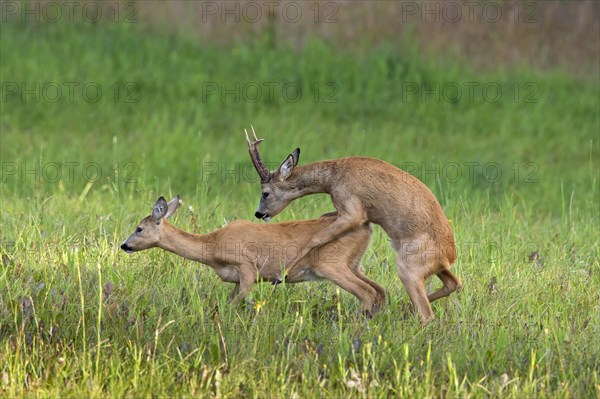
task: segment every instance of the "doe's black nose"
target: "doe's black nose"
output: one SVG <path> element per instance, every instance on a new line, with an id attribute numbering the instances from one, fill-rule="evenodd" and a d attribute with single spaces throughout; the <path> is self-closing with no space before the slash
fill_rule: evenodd
<path id="1" fill-rule="evenodd" d="M 259 219 L 263 219 L 265 216 L 265 214 L 261 213 L 257 211 L 256 213 L 255 211 L 255 217 Z"/>
<path id="2" fill-rule="evenodd" d="M 123 243 L 120 247 L 122 250 L 126 251 L 130 251 L 133 249 L 125 243 Z"/>

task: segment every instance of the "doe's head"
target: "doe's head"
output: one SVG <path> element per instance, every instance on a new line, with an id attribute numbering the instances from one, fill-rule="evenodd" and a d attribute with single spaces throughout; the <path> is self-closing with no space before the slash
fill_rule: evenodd
<path id="1" fill-rule="evenodd" d="M 179 207 L 182 202 L 178 194 L 171 201 L 167 202 L 163 196 L 158 199 L 152 208 L 152 214 L 144 218 L 138 225 L 135 230 L 121 245 L 121 249 L 128 253 L 130 253 L 156 247 L 161 239 L 163 220 L 171 217 Z"/>
<path id="2" fill-rule="evenodd" d="M 298 163 L 300 154 L 300 149 L 298 148 L 286 157 L 277 170 L 273 172 L 269 172 L 262 160 L 258 148 L 258 144 L 264 140 L 258 139 L 252 126 L 252 130 L 254 137 L 254 141 L 251 141 L 246 130 L 245 132 L 251 159 L 260 177 L 262 190 L 259 204 L 254 217 L 268 221 L 272 217 L 281 212 L 292 200 L 296 198 L 291 192 L 294 187 L 290 184 L 289 179 Z"/>

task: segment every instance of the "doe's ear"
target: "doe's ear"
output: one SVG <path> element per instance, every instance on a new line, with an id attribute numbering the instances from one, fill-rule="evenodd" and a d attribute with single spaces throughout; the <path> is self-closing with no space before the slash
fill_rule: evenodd
<path id="1" fill-rule="evenodd" d="M 179 195 L 176 195 L 174 198 L 167 203 L 167 211 L 165 216 L 163 217 L 167 218 L 170 218 L 180 206 L 182 204 L 182 200 L 181 200 Z"/>
<path id="2" fill-rule="evenodd" d="M 161 220 L 162 218 L 166 216 L 168 209 L 168 205 L 164 197 L 162 196 L 158 198 L 152 209 L 152 218 L 154 218 L 157 222 Z"/>
<path id="3" fill-rule="evenodd" d="M 294 152 L 289 155 L 282 163 L 279 168 L 279 177 L 285 181 L 292 173 L 294 167 L 298 164 L 300 152 L 300 150 L 298 147 Z"/>

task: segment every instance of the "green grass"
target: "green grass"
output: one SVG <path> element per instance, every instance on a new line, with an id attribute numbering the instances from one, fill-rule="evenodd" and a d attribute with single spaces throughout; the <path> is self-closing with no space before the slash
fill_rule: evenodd
<path id="1" fill-rule="evenodd" d="M 357 397 L 596 397 L 600 391 L 600 296 L 598 181 L 599 81 L 575 79 L 559 71 L 544 74 L 526 69 L 481 74 L 459 60 L 433 61 L 420 57 L 415 47 L 399 55 L 386 45 L 357 54 L 341 52 L 316 39 L 299 53 L 284 47 L 271 48 L 259 38 L 228 49 L 121 25 L 40 24 L 26 26 L 10 22 L 2 25 L 2 145 L 0 307 L 0 395 L 8 397 L 72 396 Z M 256 285 L 252 292 L 255 305 L 237 309 L 226 302 L 230 288 L 207 268 L 157 249 L 128 256 L 117 248 L 160 195 L 180 194 L 185 202 L 173 224 L 193 232 L 208 232 L 233 219 L 252 217 L 260 192 L 249 162 L 243 132 L 251 123 L 265 140 L 262 150 L 265 160 L 276 165 L 296 146 L 302 147 L 301 163 L 350 155 L 373 155 L 411 171 L 435 192 L 453 226 L 460 255 L 453 269 L 465 285 L 463 291 L 434 303 L 435 321 L 424 328 L 408 312 L 408 298 L 395 272 L 393 253 L 379 227 L 363 260 L 367 275 L 387 288 L 389 299 L 385 309 L 370 321 L 357 316 L 357 300 L 326 281 L 287 286 Z M 254 101 L 202 95 L 207 83 L 234 89 L 236 82 L 243 86 L 250 82 L 300 85 L 304 91 L 298 102 L 290 102 L 280 93 Z M 55 104 L 42 94 L 8 95 L 9 83 L 43 86 L 49 82 L 97 83 L 104 93 L 96 103 L 87 102 L 77 90 L 71 102 L 65 93 Z M 497 83 L 504 91 L 496 103 L 485 99 L 479 90 L 454 102 L 406 94 L 406 87 L 465 86 L 466 82 Z M 327 196 L 312 196 L 294 202 L 277 220 L 312 218 L 332 209 Z M 135 93 L 114 95 L 115 81 L 120 88 L 135 87 Z M 336 84 L 333 104 L 322 101 L 331 91 L 330 81 Z M 523 101 L 530 93 L 537 102 Z M 535 250 L 540 258 L 529 260 Z"/>

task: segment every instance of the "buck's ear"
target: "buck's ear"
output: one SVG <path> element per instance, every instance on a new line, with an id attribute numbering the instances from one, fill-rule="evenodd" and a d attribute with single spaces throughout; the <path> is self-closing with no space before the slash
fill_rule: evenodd
<path id="1" fill-rule="evenodd" d="M 300 148 L 296 148 L 293 153 L 289 154 L 292 156 L 294 164 L 294 166 L 298 166 L 297 165 L 299 161 L 300 152 Z"/>
<path id="2" fill-rule="evenodd" d="M 289 155 L 282 163 L 279 168 L 279 177 L 285 181 L 292 173 L 293 169 L 298 163 L 299 159 L 300 150 L 298 147 L 294 152 Z"/>
<path id="3" fill-rule="evenodd" d="M 177 195 L 171 200 L 167 203 L 167 211 L 165 216 L 163 217 L 167 218 L 170 218 L 180 206 L 182 204 L 182 200 L 180 199 L 179 195 Z"/>
<path id="4" fill-rule="evenodd" d="M 152 218 L 154 218 L 157 222 L 161 220 L 162 218 L 166 216 L 168 209 L 168 205 L 164 197 L 162 195 L 156 202 L 152 209 Z"/>

